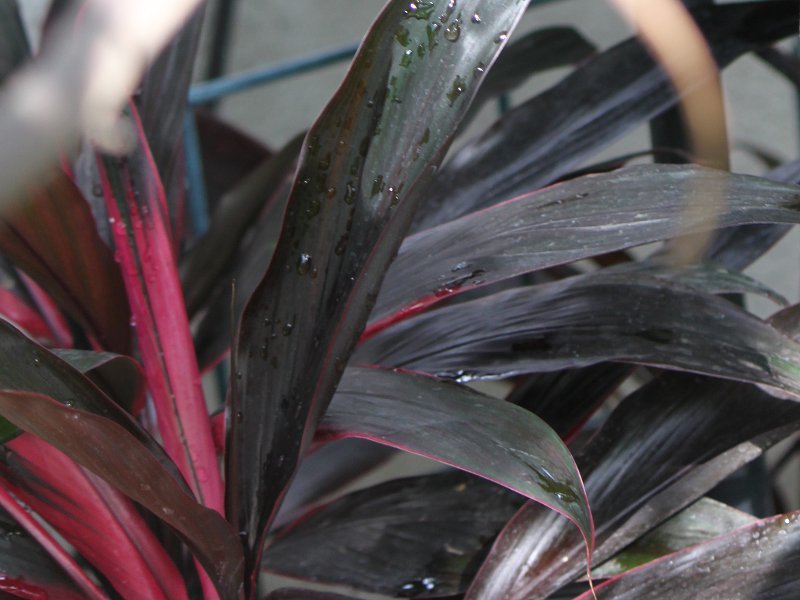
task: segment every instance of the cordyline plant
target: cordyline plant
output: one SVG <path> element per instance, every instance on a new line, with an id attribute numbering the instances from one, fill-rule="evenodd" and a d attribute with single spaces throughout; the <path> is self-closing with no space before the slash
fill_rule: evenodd
<path id="1" fill-rule="evenodd" d="M 0 403 L 4 440 L 0 473 L 0 592 L 27 598 L 343 598 L 338 592 L 258 587 L 263 572 L 394 597 L 536 598 L 797 597 L 800 593 L 797 512 L 759 519 L 705 496 L 718 483 L 800 428 L 800 308 L 787 306 L 765 322 L 736 301 L 747 292 L 784 300 L 740 272 L 800 221 L 800 166 L 783 164 L 763 179 L 692 165 L 677 106 L 681 96 L 641 42 L 633 38 L 600 52 L 571 27 L 542 29 L 508 41 L 528 2 L 517 0 L 390 0 L 369 30 L 344 81 L 307 134 L 274 154 L 209 115 L 200 124 L 213 217 L 205 234 L 185 225 L 181 134 L 186 94 L 202 15 L 195 15 L 152 66 L 123 114 L 135 139 L 126 153 L 110 155 L 85 142 L 1 215 Z M 797 63 L 773 46 L 797 30 L 796 0 L 724 4 L 685 2 L 720 68 L 753 51 L 797 84 Z M 444 157 L 477 105 L 507 91 L 538 70 L 577 64 L 560 83 L 505 113 L 490 129 Z M 448 468 L 347 493 L 344 487 L 398 450 L 432 458 Z M 582 168 L 606 144 L 646 121 L 652 123 L 656 164 L 623 166 L 630 157 Z M 0 0 L 0 75 L 7 77 L 29 56 L 15 1 Z M 713 233 L 698 263 L 676 267 L 668 249 L 636 261 L 625 249 L 682 235 Z M 223 410 L 208 409 L 199 377 L 229 352 L 231 369 Z M 506 381 L 499 398 L 465 385 L 480 378 Z M 717 198 L 716 215 L 684 208 L 706 198 Z M 599 268 L 581 273 L 571 263 L 592 258 Z"/>

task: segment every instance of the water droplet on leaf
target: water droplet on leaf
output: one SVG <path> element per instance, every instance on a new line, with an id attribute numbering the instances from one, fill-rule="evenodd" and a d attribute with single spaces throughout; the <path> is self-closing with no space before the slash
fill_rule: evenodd
<path id="1" fill-rule="evenodd" d="M 460 22 L 457 18 L 447 26 L 444 31 L 444 38 L 451 42 L 455 42 L 459 39 L 461 31 Z"/>

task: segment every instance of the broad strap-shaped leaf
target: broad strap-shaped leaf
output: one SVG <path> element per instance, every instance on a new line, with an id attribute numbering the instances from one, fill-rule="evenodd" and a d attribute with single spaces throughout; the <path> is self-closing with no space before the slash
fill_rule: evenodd
<path id="1" fill-rule="evenodd" d="M 800 543 L 800 513 L 794 512 L 774 516 L 743 527 L 709 541 L 665 557 L 623 574 L 596 588 L 596 598 L 607 599 L 655 600 L 667 597 L 677 599 L 693 600 L 701 589 L 703 597 L 716 598 L 766 598 L 785 599 L 796 598 L 800 592 L 800 579 L 797 574 L 800 564 L 797 548 Z M 592 594 L 583 594 L 578 600 L 592 600 Z"/>
<path id="2" fill-rule="evenodd" d="M 582 368 L 530 374 L 526 380 L 514 388 L 506 400 L 522 407 L 541 418 L 564 439 L 569 440 L 593 413 L 618 387 L 631 373 L 635 367 L 625 364 L 604 362 Z"/>
<path id="3" fill-rule="evenodd" d="M 0 394 L 0 413 L 20 428 L 41 438 L 65 454 L 80 465 L 106 481 L 147 509 L 175 530 L 210 576 L 223 600 L 234 600 L 241 593 L 243 560 L 240 546 L 234 532 L 219 513 L 198 503 L 133 435 L 110 419 L 65 406 L 42 394 L 2 390 Z"/>
<path id="4" fill-rule="evenodd" d="M 165 448 L 201 502 L 221 513 L 223 509 L 223 488 L 211 434 L 210 423 L 201 384 L 170 237 L 164 193 L 135 109 L 131 106 L 132 120 L 138 134 L 138 146 L 125 159 L 98 156 L 98 163 L 117 256 L 120 261 L 146 379 L 155 407 L 159 429 Z"/>
<path id="5" fill-rule="evenodd" d="M 37 542 L 3 510 L 0 514 L 0 592 L 8 593 L 12 597 L 13 592 L 26 591 L 32 598 L 62 598 L 66 600 L 79 600 L 84 597 L 59 567 Z"/>
<path id="6" fill-rule="evenodd" d="M 588 61 L 554 87 L 508 112 L 481 136 L 463 146 L 437 175 L 435 182 L 418 214 L 414 229 L 421 230 L 551 183 L 586 161 L 593 152 L 678 102 L 678 98 L 667 76 L 653 60 L 639 40 L 629 39 Z M 797 5 L 791 0 L 780 2 L 749 2 L 716 6 L 708 3 L 693 12 L 719 65 L 724 67 L 745 52 L 797 33 Z"/>
<path id="7" fill-rule="evenodd" d="M 510 92 L 536 73 L 578 63 L 595 53 L 596 47 L 574 28 L 562 26 L 553 26 L 535 30 L 517 39 L 512 40 L 500 55 L 497 61 L 481 86 L 473 105 L 470 116 L 474 115 L 479 107 L 491 98 Z M 470 121 L 468 116 L 464 122 Z"/>
<path id="8" fill-rule="evenodd" d="M 280 192 L 283 185 L 293 174 L 293 170 L 304 139 L 299 136 L 292 140 L 281 150 L 258 166 L 221 199 L 215 210 L 208 231 L 200 237 L 181 263 L 181 275 L 188 313 L 192 315 L 202 307 L 209 294 L 216 288 L 222 288 L 229 294 L 233 260 L 246 232 L 251 228 L 262 210 L 268 212 L 264 217 L 275 223 L 273 240 L 277 241 L 281 213 L 284 207 Z M 247 298 L 255 288 L 256 280 L 249 288 L 240 286 L 237 276 L 237 295 Z M 269 261 L 262 262 L 262 275 Z"/>
<path id="9" fill-rule="evenodd" d="M 495 399 L 465 387 L 419 374 L 381 369 L 352 368 L 347 370 L 338 387 L 336 395 L 320 426 L 320 438 L 360 437 L 430 458 L 480 476 L 519 493 L 558 512 L 574 523 L 584 538 L 588 555 L 593 544 L 592 518 L 579 474 L 568 450 L 555 432 L 533 414 L 505 401 Z"/>
<path id="10" fill-rule="evenodd" d="M 785 335 L 727 300 L 700 292 L 669 280 L 630 273 L 606 273 L 602 271 L 550 284 L 515 289 L 425 313 L 398 324 L 362 344 L 355 357 L 356 361 L 413 369 L 466 381 L 477 378 L 497 378 L 522 373 L 581 367 L 605 361 L 623 361 L 771 385 L 794 393 L 800 394 L 800 346 Z"/>
<path id="11" fill-rule="evenodd" d="M 675 236 L 752 223 L 800 223 L 800 187 L 745 175 L 736 175 L 695 166 L 675 165 L 631 166 L 609 174 L 584 176 L 497 205 L 416 234 L 406 239 L 388 273 L 371 318 L 370 331 L 379 330 L 382 325 L 425 308 L 447 297 L 525 273 Z M 714 219 L 684 209 L 694 189 L 722 199 L 722 212 Z"/>
<path id="12" fill-rule="evenodd" d="M 102 348 L 123 354 L 130 352 L 129 309 L 121 276 L 111 251 L 98 235 L 89 206 L 78 189 L 64 172 L 57 171 L 44 183 L 13 208 L 0 216 L 0 250 L 9 260 L 22 269 L 51 296 L 86 332 Z"/>
<path id="13" fill-rule="evenodd" d="M 170 217 L 178 226 L 181 222 L 184 207 L 185 189 L 184 172 L 182 160 L 184 117 L 186 110 L 186 99 L 202 27 L 205 5 L 201 5 L 188 20 L 168 45 L 153 62 L 146 73 L 141 85 L 140 92 L 135 99 L 146 137 L 165 190 L 167 202 L 171 208 Z M 173 239 L 178 240 L 181 227 L 177 227 Z"/>
<path id="14" fill-rule="evenodd" d="M 602 563 L 661 522 L 704 494 L 725 477 L 759 455 L 767 448 L 800 428 L 800 404 L 771 397 L 750 385 L 681 374 L 665 374 L 639 389 L 622 402 L 576 459 L 586 478 L 586 487 L 597 525 L 597 546 L 593 556 L 594 565 Z M 533 503 L 528 503 L 510 522 L 495 544 L 467 597 L 544 598 L 582 574 L 582 540 L 573 530 Z"/>
<path id="15" fill-rule="evenodd" d="M 522 497 L 487 481 L 458 471 L 403 479 L 397 479 L 349 494 L 313 511 L 291 524 L 269 545 L 265 554 L 265 569 L 300 579 L 339 584 L 370 592 L 403 597 L 449 596 L 465 592 L 492 540 L 521 505 Z"/>
<path id="16" fill-rule="evenodd" d="M 65 404 L 109 418 L 126 430 L 153 455 L 166 470 L 188 490 L 179 473 L 162 448 L 133 418 L 126 410 L 106 396 L 90 379 L 52 352 L 39 345 L 9 324 L 0 319 L 0 390 L 16 390 L 47 395 Z"/>
<path id="17" fill-rule="evenodd" d="M 280 527 L 297 517 L 313 505 L 350 485 L 356 480 L 387 462 L 396 452 L 392 448 L 356 438 L 340 440 L 322 445 L 304 458 L 288 491 L 274 522 L 274 527 Z"/>
<path id="18" fill-rule="evenodd" d="M 168 600 L 189 598 L 181 575 L 165 550 L 132 503 L 122 494 L 97 477 L 85 471 L 62 453 L 42 440 L 29 434 L 23 434 L 6 446 L 2 474 L 2 484 L 49 523 L 86 559 L 101 572 L 122 596 L 134 589 L 141 595 Z"/>
<path id="19" fill-rule="evenodd" d="M 708 540 L 742 526 L 748 525 L 756 521 L 756 517 L 709 498 L 702 498 L 681 511 L 636 541 L 624 550 L 592 571 L 593 578 L 608 578 L 666 555 Z"/>
<path id="20" fill-rule="evenodd" d="M 387 267 L 404 236 L 427 181 L 443 157 L 472 97 L 528 3 L 520 0 L 497 2 L 430 0 L 423 3 L 389 2 L 366 36 L 344 82 L 310 130 L 287 209 L 283 230 L 268 272 L 249 301 L 237 333 L 231 412 L 233 416 L 228 446 L 228 515 L 243 534 L 251 574 L 255 573 L 262 538 L 305 447 L 310 443 L 316 424 L 328 404 L 353 347 L 362 330 Z"/>
<path id="21" fill-rule="evenodd" d="M 136 415 L 144 408 L 145 394 L 145 385 L 144 376 L 139 365 L 131 357 L 105 352 L 96 352 L 68 349 L 54 349 L 54 354 L 87 376 L 109 397 L 131 414 Z"/>
<path id="22" fill-rule="evenodd" d="M 98 586 L 77 563 L 73 557 L 29 511 L 4 487 L 0 485 L 0 508 L 10 517 L 30 536 L 41 549 L 70 576 L 82 593 L 79 597 L 94 600 L 100 600 L 105 597 L 102 591 Z M 39 597 L 41 597 L 41 587 L 28 580 L 11 578 L 0 580 L 11 588 L 8 592 L 40 592 Z M 49 562 L 45 560 L 39 566 L 47 568 Z M 71 591 L 68 587 L 65 591 L 68 598 Z M 30 595 L 35 598 L 35 594 Z"/>

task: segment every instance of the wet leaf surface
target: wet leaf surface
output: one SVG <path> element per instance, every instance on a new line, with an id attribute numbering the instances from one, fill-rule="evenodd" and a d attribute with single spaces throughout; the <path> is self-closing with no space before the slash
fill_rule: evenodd
<path id="1" fill-rule="evenodd" d="M 357 362 L 407 368 L 465 381 L 473 379 L 507 377 L 515 374 L 580 367 L 611 360 L 649 365 L 771 385 L 800 394 L 800 346 L 768 324 L 721 298 L 696 291 L 672 281 L 648 276 L 602 271 L 549 284 L 515 289 L 432 311 L 406 320 L 363 343 L 353 359 Z"/>
<path id="2" fill-rule="evenodd" d="M 449 221 L 459 216 L 547 185 L 581 164 L 601 147 L 677 103 L 678 99 L 668 79 L 638 40 L 632 39 L 619 44 L 588 61 L 554 87 L 508 112 L 485 133 L 464 145 L 438 174 L 414 225 L 416 231 Z M 797 33 L 797 5 L 791 1 L 778 2 L 750 2 L 722 5 L 705 4 L 694 8 L 693 14 L 705 34 L 718 64 L 724 67 L 743 53 Z"/>
<path id="3" fill-rule="evenodd" d="M 592 571 L 593 578 L 608 578 L 661 557 L 705 541 L 756 521 L 756 517 L 709 498 L 701 498 L 636 541 L 624 550 Z"/>
<path id="4" fill-rule="evenodd" d="M 304 448 L 310 443 L 316 424 L 325 409 L 371 309 L 385 270 L 406 232 L 416 206 L 434 169 L 438 166 L 487 69 L 492 65 L 508 34 L 525 10 L 526 2 L 490 3 L 467 0 L 456 4 L 443 0 L 415 4 L 388 3 L 368 33 L 342 85 L 309 132 L 278 244 L 269 269 L 244 311 L 237 335 L 231 409 L 232 427 L 228 443 L 228 513 L 243 535 L 251 574 L 255 573 L 261 542 Z"/>
<path id="5" fill-rule="evenodd" d="M 268 570 L 301 579 L 347 585 L 356 589 L 402 597 L 439 597 L 463 593 L 495 536 L 523 502 L 522 497 L 490 482 L 458 471 L 404 479 L 398 479 L 349 494 L 318 509 L 290 524 L 266 550 L 264 567 Z"/>
<path id="6" fill-rule="evenodd" d="M 587 552 L 592 543 L 592 518 L 583 493 L 580 476 L 568 451 L 556 433 L 533 414 L 507 402 L 495 399 L 462 386 L 414 373 L 375 369 L 347 369 L 320 427 L 319 435 L 323 440 L 347 437 L 359 437 L 421 455 L 483 477 L 537 501 L 565 516 L 576 525 L 586 540 Z"/>
<path id="7" fill-rule="evenodd" d="M 207 571 L 222 598 L 232 600 L 238 597 L 241 590 L 243 561 L 240 546 L 232 529 L 220 514 L 199 504 L 132 434 L 110 419 L 65 406 L 42 394 L 27 392 L 12 392 L 5 390 L 0 393 L 0 412 L 20 428 L 48 442 L 82 466 L 103 479 L 143 506 L 174 529 Z"/>
<path id="8" fill-rule="evenodd" d="M 689 600 L 697 597 L 698 589 L 707 597 L 722 598 L 795 598 L 800 592 L 800 582 L 797 576 L 800 560 L 797 550 L 800 543 L 800 515 L 796 512 L 772 517 L 743 527 L 707 542 L 667 556 L 624 574 L 596 588 L 598 599 L 620 599 L 653 600 L 666 597 Z M 579 600 L 589 600 L 593 596 L 584 594 Z"/>
<path id="9" fill-rule="evenodd" d="M 375 330 L 385 323 L 419 311 L 448 297 L 518 275 L 675 236 L 752 223 L 800 223 L 800 187 L 748 176 L 683 165 L 648 165 L 630 167 L 609 174 L 584 176 L 486 209 L 414 235 L 406 239 L 388 273 L 371 318 L 370 329 Z M 685 207 L 696 190 L 722 199 L 723 211 L 714 218 L 687 211 Z"/>
<path id="10" fill-rule="evenodd" d="M 775 399 L 750 385 L 681 374 L 664 374 L 628 396 L 617 408 L 577 458 L 581 472 L 585 474 L 587 492 L 596 522 L 597 544 L 593 559 L 595 565 L 605 561 L 661 522 L 704 494 L 725 477 L 759 455 L 767 448 L 800 428 L 800 405 L 793 401 Z M 509 523 L 498 539 L 467 597 L 543 598 L 582 574 L 582 539 L 573 530 L 533 503 L 528 503 Z"/>

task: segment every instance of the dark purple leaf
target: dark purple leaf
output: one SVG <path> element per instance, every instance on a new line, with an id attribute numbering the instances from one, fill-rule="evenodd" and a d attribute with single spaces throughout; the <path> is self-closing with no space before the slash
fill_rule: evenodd
<path id="1" fill-rule="evenodd" d="M 621 552 L 592 571 L 593 578 L 608 578 L 650 561 L 705 541 L 739 527 L 753 523 L 756 517 L 709 498 L 701 498 L 640 538 Z"/>
<path id="2" fill-rule="evenodd" d="M 124 354 L 130 352 L 129 309 L 121 276 L 111 251 L 99 237 L 92 214 L 80 191 L 62 171 L 56 171 L 45 183 L 12 209 L 4 212 L 0 219 L 0 249 L 10 261 L 22 269 L 38 284 L 105 349 Z"/>
<path id="3" fill-rule="evenodd" d="M 791 225 L 769 224 L 755 224 L 723 229 L 714 235 L 706 252 L 706 258 L 727 268 L 737 270 L 743 270 L 770 249 L 791 229 Z M 779 166 L 768 173 L 764 177 L 778 182 L 795 183 L 800 182 L 800 160 Z"/>
<path id="4" fill-rule="evenodd" d="M 696 233 L 722 227 L 752 223 L 775 222 L 800 223 L 800 187 L 743 175 L 736 175 L 693 166 L 648 165 L 631 167 L 608 174 L 584 176 L 486 209 L 419 233 L 406 239 L 388 273 L 371 318 L 370 331 L 379 330 L 382 324 L 421 310 L 449 296 L 528 272 L 672 237 L 678 233 Z M 691 191 L 698 189 L 720 200 L 724 207 L 716 220 L 685 210 Z"/>
<path id="5" fill-rule="evenodd" d="M 678 99 L 666 74 L 658 67 L 638 40 L 631 38 L 585 63 L 553 88 L 506 113 L 491 129 L 456 153 L 438 175 L 418 214 L 415 230 L 423 229 L 546 185 L 582 163 L 599 148 L 677 103 Z M 798 10 L 795 2 L 789 0 L 778 2 L 754 2 L 698 8 L 694 14 L 719 64 L 724 67 L 745 52 L 796 33 Z"/>
<path id="6" fill-rule="evenodd" d="M 797 550 L 800 543 L 800 513 L 794 512 L 765 519 L 718 537 L 710 541 L 667 556 L 626 573 L 596 588 L 598 599 L 656 600 L 664 598 L 694 600 L 699 592 L 707 598 L 758 598 L 791 599 L 800 595 L 800 581 L 798 574 L 800 559 Z M 583 594 L 579 600 L 591 600 L 592 594 Z"/>
<path id="7" fill-rule="evenodd" d="M 251 285 L 240 285 L 241 278 L 233 275 L 233 258 L 242 244 L 246 232 L 252 227 L 260 212 L 267 212 L 261 219 L 275 231 L 266 232 L 256 225 L 252 243 L 272 242 L 273 249 L 277 239 L 284 205 L 281 191 L 291 176 L 303 141 L 303 137 L 295 137 L 280 151 L 260 164 L 230 191 L 223 196 L 217 206 L 208 231 L 200 237 L 181 263 L 181 275 L 188 313 L 192 315 L 201 308 L 212 290 L 221 288 L 226 296 L 230 296 L 230 282 L 235 278 L 237 282 L 237 297 L 249 298 L 270 260 L 261 261 L 258 279 L 253 277 Z M 236 316 L 240 315 L 245 303 L 242 299 Z M 228 300 L 225 308 L 229 311 L 231 306 Z"/>
<path id="8" fill-rule="evenodd" d="M 214 114 L 200 110 L 195 113 L 200 143 L 207 200 L 210 208 L 214 209 L 222 196 L 237 185 L 260 164 L 269 159 L 272 153 L 261 143 Z"/>
<path id="9" fill-rule="evenodd" d="M 510 403 L 481 394 L 468 388 L 419 374 L 389 370 L 349 368 L 343 377 L 318 433 L 321 439 L 359 437 L 424 456 L 485 478 L 536 501 L 561 514 L 574 523 L 585 539 L 587 555 L 592 545 L 592 518 L 584 496 L 580 476 L 568 451 L 556 433 L 535 415 Z"/>
<path id="10" fill-rule="evenodd" d="M 169 471 L 176 480 L 182 481 L 175 467 L 159 444 L 120 406 L 105 395 L 92 381 L 59 357 L 36 343 L 7 323 L 0 319 L 0 389 L 32 392 L 49 396 L 65 404 L 109 418 L 126 430 L 151 452 L 165 469 Z"/>
<path id="11" fill-rule="evenodd" d="M 11 519 L 3 510 L 0 514 L 0 591 L 12 594 L 18 586 L 32 591 L 31 597 L 48 597 L 69 600 L 78 600 L 84 597 L 59 567 L 33 538 Z"/>
<path id="12" fill-rule="evenodd" d="M 312 512 L 287 527 L 266 549 L 264 566 L 268 570 L 299 579 L 346 585 L 352 588 L 393 596 L 438 597 L 464 593 L 495 536 L 521 505 L 522 497 L 489 482 L 460 472 L 448 472 L 406 479 L 398 479 L 349 494 Z"/>
<path id="13" fill-rule="evenodd" d="M 296 517 L 314 503 L 319 502 L 322 498 L 340 490 L 362 476 L 383 464 L 397 453 L 394 450 L 385 446 L 358 439 L 345 439 L 323 445 L 304 458 L 282 504 L 274 523 L 275 527 L 280 527 Z"/>
<path id="14" fill-rule="evenodd" d="M 148 69 L 141 84 L 140 93 L 135 99 L 144 130 L 170 206 L 173 222 L 181 220 L 185 193 L 185 185 L 182 158 L 184 118 L 186 110 L 186 100 L 203 21 L 204 5 L 200 6 Z"/>
<path id="15" fill-rule="evenodd" d="M 77 563 L 70 553 L 51 534 L 38 519 L 33 516 L 4 486 L 0 486 L 0 507 L 24 529 L 70 577 L 83 593 L 82 597 L 92 600 L 102 600 L 105 596 L 98 586 Z M 23 592 L 38 591 L 38 585 L 23 581 L 12 579 L 4 581 L 11 588 L 9 591 Z M 0 590 L 2 597 L 6 598 L 5 592 Z"/>
<path id="16" fill-rule="evenodd" d="M 303 452 L 310 441 L 367 318 L 386 269 L 402 239 L 429 178 L 442 159 L 457 128 L 486 72 L 526 7 L 527 2 L 491 3 L 468 0 L 455 4 L 445 0 L 431 0 L 422 4 L 388 3 L 365 38 L 344 82 L 309 132 L 278 245 L 270 267 L 245 309 L 236 338 L 231 409 L 232 421 L 228 445 L 228 515 L 242 533 L 247 551 L 250 577 L 255 574 L 263 537 Z"/>
<path id="17" fill-rule="evenodd" d="M 67 349 L 54 349 L 54 354 L 84 374 L 109 397 L 131 414 L 136 415 L 144 408 L 145 394 L 144 376 L 138 363 L 130 357 L 106 352 L 95 352 Z"/>
<path id="18" fill-rule="evenodd" d="M 234 600 L 241 593 L 243 560 L 236 534 L 220 514 L 199 504 L 133 435 L 113 421 L 88 412 L 67 407 L 42 394 L 2 390 L 0 394 L 0 413 L 20 428 L 41 438 L 146 508 L 174 529 L 206 570 L 223 600 Z"/>
<path id="19" fill-rule="evenodd" d="M 562 26 L 554 26 L 533 31 L 518 39 L 514 39 L 501 54 L 482 85 L 474 102 L 473 110 L 492 98 L 511 91 L 537 72 L 570 65 L 580 62 L 595 53 L 596 47 L 574 28 Z"/>
<path id="20" fill-rule="evenodd" d="M 800 346 L 769 325 L 722 298 L 698 292 L 669 280 L 633 273 L 602 271 L 549 284 L 512 290 L 425 313 L 398 324 L 362 344 L 353 360 L 357 362 L 407 368 L 466 381 L 473 379 L 506 377 L 522 373 L 581 367 L 605 361 L 623 361 L 771 385 L 800 394 Z"/>
<path id="21" fill-rule="evenodd" d="M 161 544 L 132 503 L 122 494 L 97 477 L 87 472 L 52 446 L 31 434 L 24 434 L 5 446 L 3 459 L 2 484 L 48 523 L 100 572 L 120 594 L 126 594 L 134 586 L 142 596 L 166 600 L 187 598 L 186 588 L 181 575 Z"/>
<path id="22" fill-rule="evenodd" d="M 618 386 L 629 376 L 633 369 L 630 365 L 615 363 L 601 363 L 584 368 L 532 374 L 509 394 L 507 400 L 524 408 L 535 414 L 549 425 L 563 438 L 569 438 Z"/>
<path id="23" fill-rule="evenodd" d="M 749 385 L 680 374 L 665 374 L 644 386 L 624 400 L 578 457 L 578 465 L 586 475 L 586 486 L 597 527 L 597 544 L 592 564 L 600 564 L 664 520 L 704 494 L 725 477 L 760 454 L 767 448 L 800 428 L 800 406 L 797 402 L 776 399 Z M 472 598 L 505 597 L 530 597 L 535 589 L 537 597 L 545 597 L 582 574 L 582 540 L 573 530 L 533 503 L 528 503 L 512 520 L 498 539 L 471 590 Z"/>

